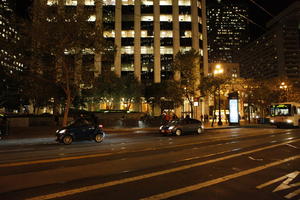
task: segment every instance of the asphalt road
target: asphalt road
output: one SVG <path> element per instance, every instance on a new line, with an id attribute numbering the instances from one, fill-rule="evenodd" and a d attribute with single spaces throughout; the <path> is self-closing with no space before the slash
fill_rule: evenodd
<path id="1" fill-rule="evenodd" d="M 76 142 L 69 146 L 48 142 L 39 144 L 0 146 L 0 199 L 6 200 L 15 199 L 41 200 L 50 199 L 118 199 L 143 199 L 148 200 L 152 199 L 215 200 L 249 200 L 257 199 L 268 200 L 287 199 L 300 200 L 300 129 L 278 129 L 236 128 L 232 129 L 209 130 L 200 135 L 173 136 L 167 137 L 157 133 L 143 132 L 108 134 L 104 141 L 100 144 L 90 141 Z"/>

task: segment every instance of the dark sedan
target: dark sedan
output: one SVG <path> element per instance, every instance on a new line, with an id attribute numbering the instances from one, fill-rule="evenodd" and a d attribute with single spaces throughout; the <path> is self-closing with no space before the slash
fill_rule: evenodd
<path id="1" fill-rule="evenodd" d="M 204 132 L 204 128 L 202 122 L 198 120 L 189 118 L 185 118 L 185 119 L 176 120 L 168 123 L 167 124 L 160 127 L 160 132 L 164 134 L 165 135 L 175 135 L 179 136 L 186 133 L 195 133 L 200 134 Z"/>
<path id="2" fill-rule="evenodd" d="M 93 140 L 98 143 L 102 142 L 105 136 L 105 134 L 103 130 L 102 129 L 102 125 L 94 124 L 92 122 L 82 118 L 73 122 L 69 125 L 56 131 L 56 137 L 57 137 L 56 141 L 66 144 L 70 144 L 75 140 Z"/>

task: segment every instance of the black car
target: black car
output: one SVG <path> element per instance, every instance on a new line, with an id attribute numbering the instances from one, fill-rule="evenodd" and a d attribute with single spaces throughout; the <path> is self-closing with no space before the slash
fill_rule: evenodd
<path id="1" fill-rule="evenodd" d="M 198 120 L 190 118 L 184 118 L 186 119 L 181 119 L 170 122 L 165 125 L 162 125 L 160 128 L 160 132 L 164 134 L 165 135 L 175 135 L 179 136 L 186 133 L 195 133 L 200 134 L 204 132 L 204 128 L 202 122 Z"/>
<path id="2" fill-rule="evenodd" d="M 69 125 L 56 131 L 56 137 L 57 137 L 56 141 L 66 144 L 70 144 L 75 140 L 93 140 L 99 143 L 102 142 L 105 136 L 105 132 L 102 129 L 102 125 L 99 125 L 92 122 L 86 119 L 81 118 L 79 119 L 74 121 Z"/>

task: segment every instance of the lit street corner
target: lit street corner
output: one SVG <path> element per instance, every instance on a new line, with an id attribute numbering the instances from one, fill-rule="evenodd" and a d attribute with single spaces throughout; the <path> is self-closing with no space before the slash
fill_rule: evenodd
<path id="1" fill-rule="evenodd" d="M 1 146 L 0 182 L 1 186 L 1 196 L 5 199 L 96 199 L 100 197 L 104 199 L 198 199 L 202 197 L 206 199 L 240 199 L 241 195 L 244 195 L 243 199 L 299 199 L 299 177 L 297 172 L 299 168 L 299 129 L 245 128 L 235 128 L 233 129 L 211 129 L 200 135 L 172 136 L 168 137 L 162 136 L 157 132 L 117 134 L 107 134 L 107 138 L 100 144 L 89 141 L 77 142 L 71 145 L 49 144 L 25 145 L 6 148 Z"/>

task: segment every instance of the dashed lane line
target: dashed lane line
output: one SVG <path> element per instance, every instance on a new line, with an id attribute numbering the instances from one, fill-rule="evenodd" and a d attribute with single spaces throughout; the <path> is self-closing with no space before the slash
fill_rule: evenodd
<path id="1" fill-rule="evenodd" d="M 126 178 L 99 184 L 87 186 L 82 187 L 64 191 L 45 195 L 38 196 L 26 199 L 27 200 L 45 200 L 57 198 L 61 198 L 66 196 L 73 195 L 84 192 L 86 192 L 112 186 L 141 180 L 153 177 L 171 173 L 180 171 L 213 163 L 245 155 L 265 150 L 270 149 L 288 144 L 294 142 L 300 141 L 300 138 L 295 140 L 286 142 L 259 148 L 248 151 L 230 155 L 214 159 L 196 163 L 182 166 L 171 169 L 159 171 L 142 175 Z M 300 157 L 300 155 L 293 157 L 287 159 L 259 167 L 254 169 L 259 171 L 265 168 L 281 164 L 282 163 L 297 159 Z M 218 179 L 219 181 L 224 178 L 230 179 L 234 175 L 231 175 Z M 248 173 L 248 170 L 241 172 L 237 174 Z M 209 181 L 204 184 L 212 184 Z"/>
<path id="2" fill-rule="evenodd" d="M 159 194 L 144 198 L 140 199 L 143 200 L 158 200 L 165 199 L 176 196 L 184 194 L 190 192 L 198 190 L 202 188 L 203 188 L 214 185 L 233 179 L 243 176 L 251 174 L 268 168 L 272 167 L 291 161 L 295 160 L 300 158 L 300 154 L 296 156 L 290 157 L 285 159 L 274 162 L 261 166 L 253 168 L 236 173 L 225 176 L 211 180 L 203 182 L 193 185 L 174 190 Z M 292 195 L 299 194 L 297 193 L 296 193 Z M 299 191 L 296 192 L 300 192 L 300 189 Z"/>

